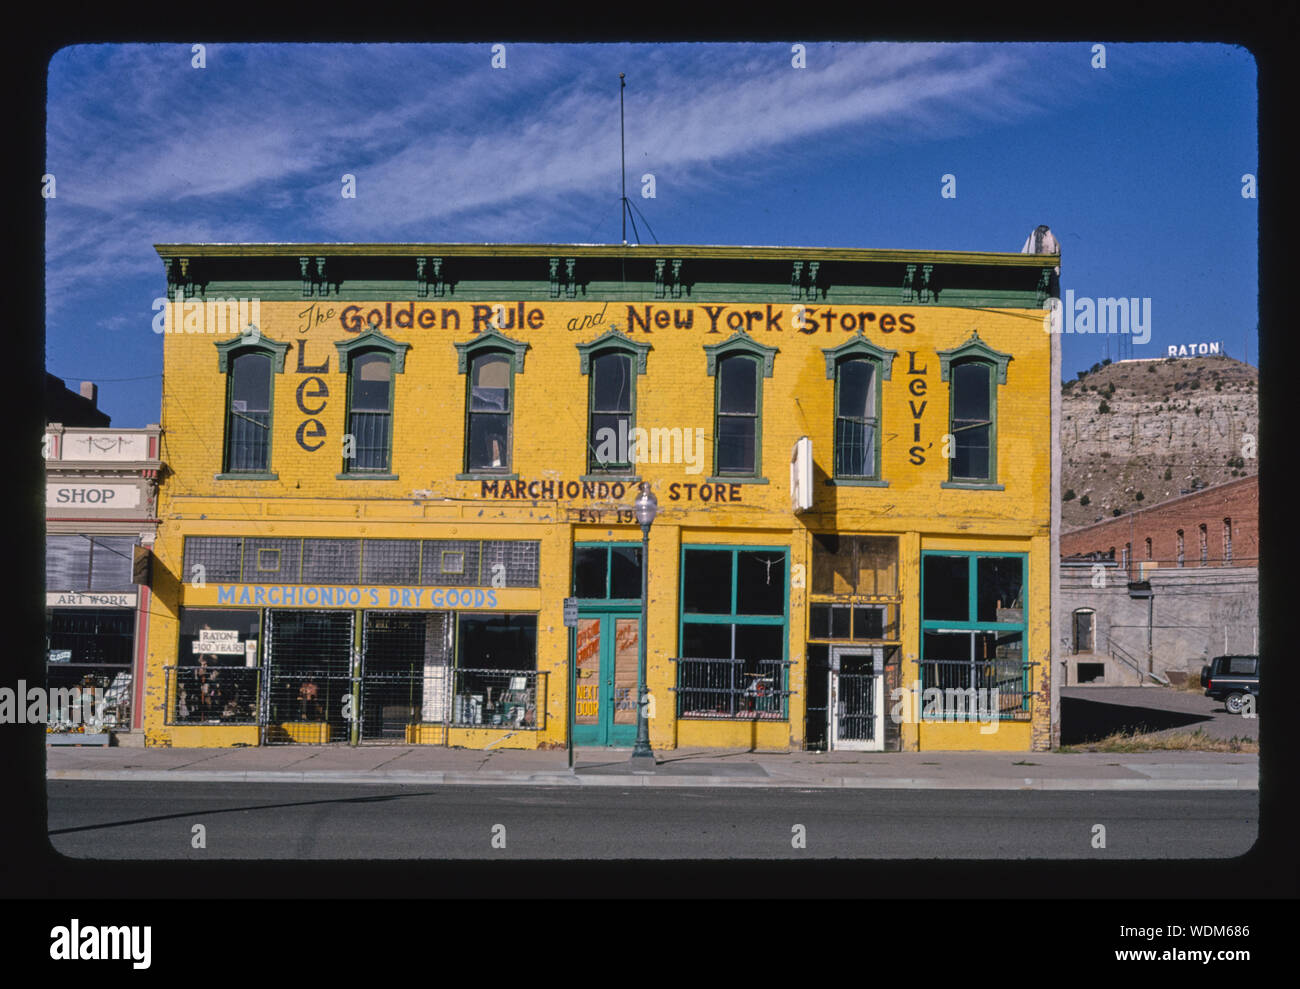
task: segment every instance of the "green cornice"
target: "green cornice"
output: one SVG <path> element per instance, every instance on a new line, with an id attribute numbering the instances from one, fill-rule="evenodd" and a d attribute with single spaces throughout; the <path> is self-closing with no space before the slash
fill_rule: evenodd
<path id="1" fill-rule="evenodd" d="M 850 248 L 756 247 L 689 245 L 356 244 L 155 244 L 166 270 L 170 292 L 183 291 L 183 298 L 258 298 L 262 300 L 337 303 L 423 300 L 430 304 L 557 299 L 678 305 L 725 302 L 880 307 L 939 306 L 961 308 L 1042 309 L 1058 255 Z"/>
<path id="2" fill-rule="evenodd" d="M 445 257 L 514 258 L 585 257 L 660 259 L 665 257 L 780 261 L 801 259 L 870 262 L 920 262 L 968 265 L 986 265 L 1038 269 L 1060 265 L 1059 255 L 1035 255 L 1005 252 L 985 252 L 780 246 L 544 244 L 318 243 L 212 243 L 182 244 L 171 243 L 153 245 L 161 258 L 184 257 L 232 258 L 321 256 L 334 257 L 412 257 L 434 255 Z"/>

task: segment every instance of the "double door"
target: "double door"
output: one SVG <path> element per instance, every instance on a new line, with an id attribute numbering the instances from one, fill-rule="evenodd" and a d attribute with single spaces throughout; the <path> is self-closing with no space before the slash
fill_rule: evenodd
<path id="1" fill-rule="evenodd" d="M 635 741 L 640 637 L 640 615 L 636 610 L 580 608 L 572 649 L 572 696 L 574 700 L 573 743 L 582 746 L 631 747 Z"/>

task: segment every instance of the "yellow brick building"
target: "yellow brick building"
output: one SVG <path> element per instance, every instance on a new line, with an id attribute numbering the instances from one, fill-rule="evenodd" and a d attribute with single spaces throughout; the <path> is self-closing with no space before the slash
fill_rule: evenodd
<path id="1" fill-rule="evenodd" d="M 1056 255 L 679 246 L 346 244 L 159 245 L 172 299 L 158 319 L 164 347 L 163 445 L 145 710 L 147 744 L 181 746 L 384 740 L 483 747 L 630 746 L 636 721 L 642 563 L 649 562 L 645 642 L 650 740 L 654 748 L 1040 749 L 1050 745 L 1054 407 L 1060 346 L 1047 321 Z M 647 558 L 631 506 L 643 481 L 659 501 Z"/>

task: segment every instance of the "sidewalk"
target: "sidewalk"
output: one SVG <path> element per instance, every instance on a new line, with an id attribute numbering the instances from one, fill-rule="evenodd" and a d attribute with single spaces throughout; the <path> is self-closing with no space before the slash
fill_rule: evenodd
<path id="1" fill-rule="evenodd" d="M 285 745 L 254 748 L 47 748 L 48 780 L 126 780 L 141 781 L 527 785 L 925 789 L 1160 790 L 1258 789 L 1258 755 L 1165 751 L 1146 754 L 933 752 L 881 753 L 851 752 L 758 752 L 718 749 L 679 749 L 656 752 L 658 764 L 654 773 L 633 773 L 628 763 L 629 749 L 576 750 L 576 772 L 570 771 L 566 751 L 448 749 L 436 746 L 340 746 Z"/>

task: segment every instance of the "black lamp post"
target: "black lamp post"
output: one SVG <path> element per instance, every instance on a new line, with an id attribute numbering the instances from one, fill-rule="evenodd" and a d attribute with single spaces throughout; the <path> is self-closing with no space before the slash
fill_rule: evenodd
<path id="1" fill-rule="evenodd" d="M 648 694 L 646 678 L 647 662 L 647 629 L 649 532 L 658 510 L 658 502 L 648 482 L 641 482 L 634 506 L 634 513 L 642 532 L 642 578 L 639 649 L 637 728 L 635 743 L 631 759 L 634 768 L 644 771 L 654 771 L 655 759 L 649 742 L 646 709 Z"/>

